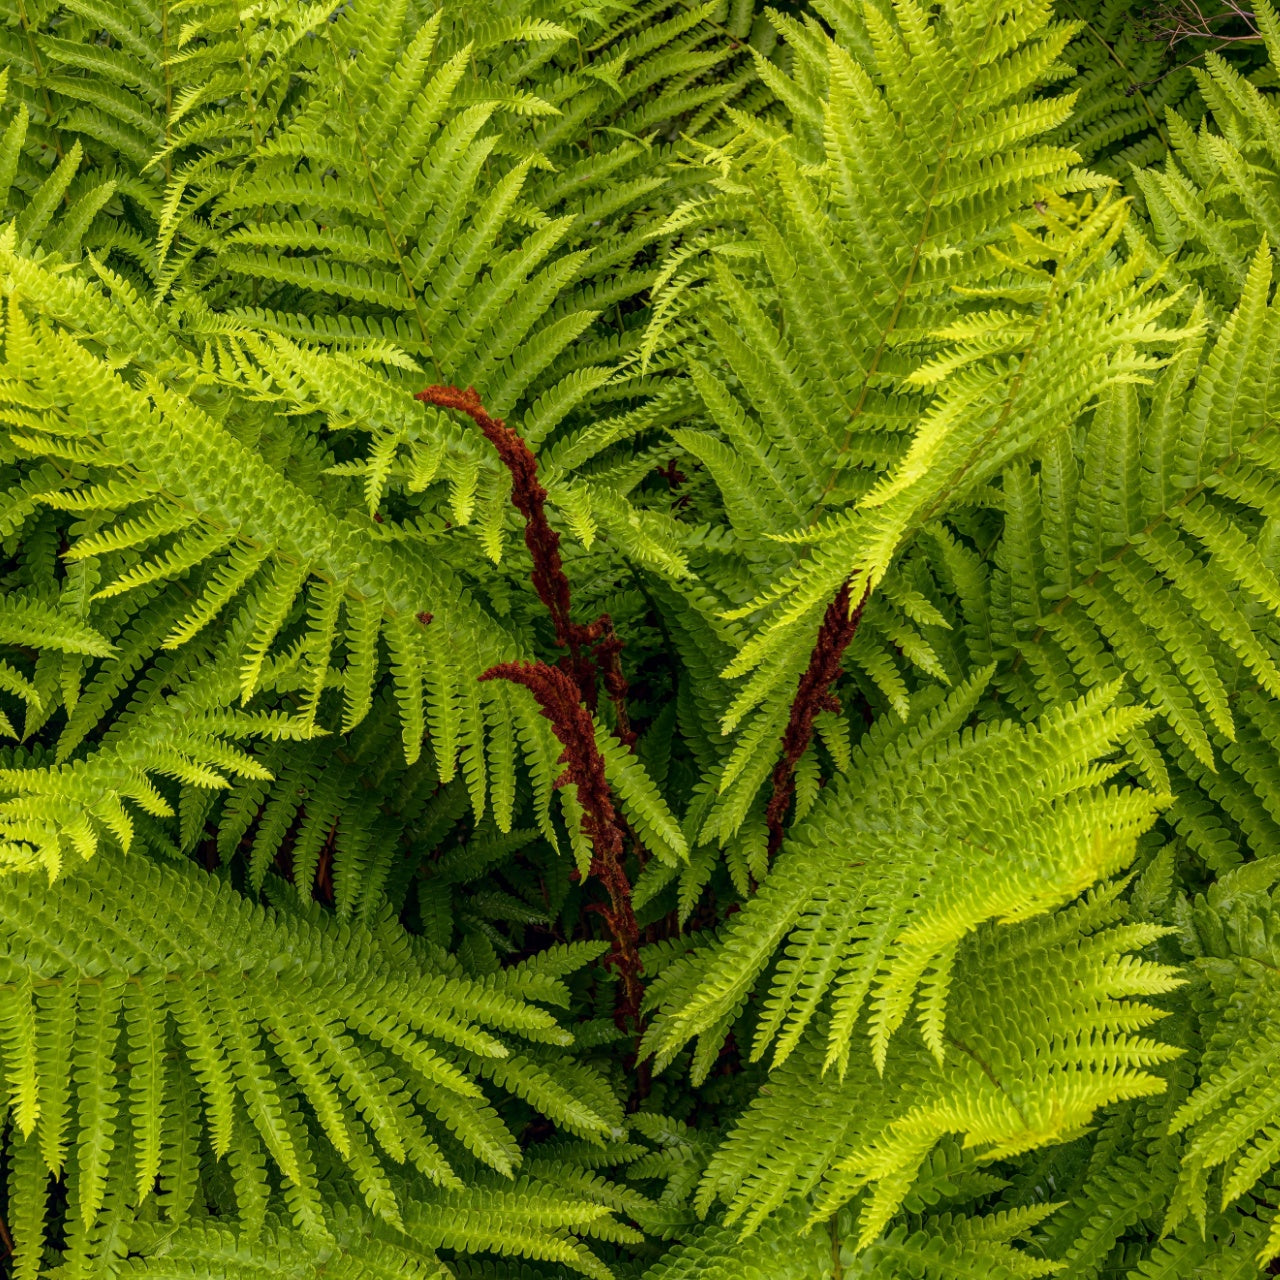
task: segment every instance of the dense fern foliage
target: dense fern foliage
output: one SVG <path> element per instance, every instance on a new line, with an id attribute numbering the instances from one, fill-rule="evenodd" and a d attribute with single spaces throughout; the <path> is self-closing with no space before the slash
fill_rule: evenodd
<path id="1" fill-rule="evenodd" d="M 0 1274 L 27 1280 L 566 1280 L 946 1280 L 1243 1278 L 1280 1272 L 1280 16 L 1268 5 L 1092 0 L 567 0 L 262 0 L 0 0 Z"/>

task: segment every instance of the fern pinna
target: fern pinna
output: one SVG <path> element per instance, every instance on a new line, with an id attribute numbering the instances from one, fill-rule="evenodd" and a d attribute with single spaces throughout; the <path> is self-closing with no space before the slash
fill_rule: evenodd
<path id="1" fill-rule="evenodd" d="M 1280 1268 L 1280 987 L 1280 454 L 1272 392 L 1280 340 L 1280 19 L 1270 5 L 1128 4 L 1120 0 L 571 0 L 347 0 L 0 0 L 0 1273 L 27 1280 L 354 1277 L 669 1280 L 1245 1277 Z"/>

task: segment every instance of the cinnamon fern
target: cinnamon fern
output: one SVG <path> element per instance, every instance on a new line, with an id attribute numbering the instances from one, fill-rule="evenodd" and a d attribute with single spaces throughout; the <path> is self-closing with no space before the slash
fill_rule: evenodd
<path id="1" fill-rule="evenodd" d="M 343 0 L 0 0 L 0 1274 L 23 1280 L 841 1280 L 1252 1278 L 1280 1268 L 1280 417 L 1280 17 L 1272 6 L 1113 0 Z"/>

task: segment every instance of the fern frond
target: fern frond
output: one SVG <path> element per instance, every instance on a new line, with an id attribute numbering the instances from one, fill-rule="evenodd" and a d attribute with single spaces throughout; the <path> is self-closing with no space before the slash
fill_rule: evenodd
<path id="1" fill-rule="evenodd" d="M 772 1096 L 755 1101 L 708 1169 L 701 1194 L 726 1200 L 731 1217 L 753 1228 L 791 1191 L 820 1190 L 815 1216 L 830 1214 L 862 1188 L 870 1189 L 859 1214 L 858 1248 L 871 1246 L 906 1196 L 930 1151 L 945 1134 L 958 1133 L 982 1160 L 997 1159 L 1078 1134 L 1097 1109 L 1121 1099 L 1159 1093 L 1165 1084 L 1151 1069 L 1177 1052 L 1139 1032 L 1163 1014 L 1145 1003 L 1128 1007 L 1116 997 L 1154 995 L 1178 984 L 1172 969 L 1124 958 L 1123 949 L 1149 941 L 1150 934 L 1121 927 L 1081 938 L 1068 914 L 980 935 L 963 948 L 952 996 L 942 1064 L 920 1042 L 891 1052 L 882 1076 L 866 1048 L 857 1051 L 842 1082 L 835 1074 L 822 1075 L 823 1037 L 812 1035 L 776 1074 Z M 1051 1009 L 1054 1026 L 1075 1026 L 1077 1031 L 1044 1040 L 1026 1009 Z M 1016 964 L 1020 976 L 1017 987 L 999 975 L 1001 965 Z"/>
<path id="2" fill-rule="evenodd" d="M 648 1034 L 647 1045 L 664 1064 L 688 1038 L 708 1031 L 737 1008 L 785 938 L 791 940 L 776 969 L 755 1035 L 753 1058 L 776 1039 L 775 1065 L 785 1061 L 830 995 L 826 1065 L 848 1066 L 852 1031 L 864 1012 L 875 1065 L 884 1068 L 891 1036 L 904 1022 L 915 995 L 939 983 L 935 1005 L 920 1009 L 926 1040 L 942 1056 L 942 1011 L 956 946 L 985 920 L 1014 921 L 1055 906 L 1128 864 L 1138 838 L 1155 819 L 1159 797 L 1103 788 L 1114 767 L 1099 763 L 1144 716 L 1113 705 L 1114 690 L 1049 715 L 1035 726 L 989 725 L 965 735 L 952 735 L 982 690 L 976 681 L 902 731 L 860 749 L 850 770 L 793 836 L 764 885 L 711 950 L 694 956 L 673 989 L 661 992 L 661 1015 Z M 991 872 L 975 882 L 969 871 L 975 851 L 991 859 Z M 789 870 L 793 860 L 810 869 L 805 877 Z M 987 807 L 996 799 L 1012 808 L 999 813 Z M 930 780 L 946 775 L 945 789 L 935 789 Z"/>

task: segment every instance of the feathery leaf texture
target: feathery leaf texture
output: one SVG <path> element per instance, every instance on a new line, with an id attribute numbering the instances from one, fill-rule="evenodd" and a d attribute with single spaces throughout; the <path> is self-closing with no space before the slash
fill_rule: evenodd
<path id="1" fill-rule="evenodd" d="M 438 5 L 421 0 L 0 0 L 0 1272 L 26 1280 L 484 1280 L 1251 1279 L 1280 1260 L 1280 987 L 1280 460 L 1274 379 L 1280 356 L 1280 20 L 1272 5 L 1105 0 L 486 0 Z"/>

